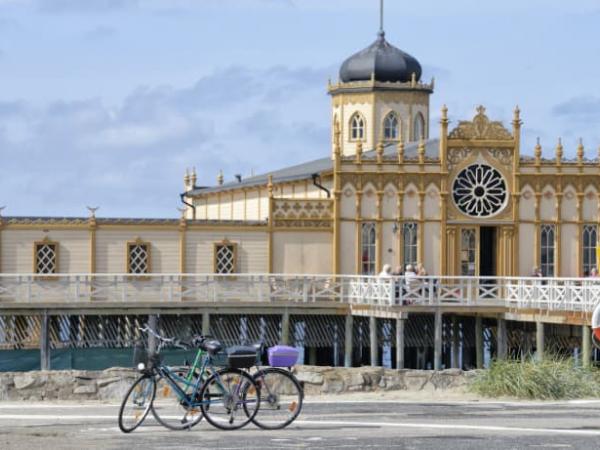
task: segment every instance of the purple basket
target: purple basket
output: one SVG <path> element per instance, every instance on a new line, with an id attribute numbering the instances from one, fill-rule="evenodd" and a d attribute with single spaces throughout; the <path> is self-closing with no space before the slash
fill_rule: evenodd
<path id="1" fill-rule="evenodd" d="M 273 367 L 290 367 L 296 364 L 299 354 L 299 350 L 294 347 L 279 345 L 269 348 L 267 352 L 268 356 L 269 365 Z"/>

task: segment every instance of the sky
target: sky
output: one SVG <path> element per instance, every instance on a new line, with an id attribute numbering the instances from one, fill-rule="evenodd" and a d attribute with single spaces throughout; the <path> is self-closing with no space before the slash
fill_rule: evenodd
<path id="1" fill-rule="evenodd" d="M 326 93 L 327 79 L 335 80 L 342 60 L 374 41 L 379 24 L 379 0 L 0 0 L 0 202 L 5 216 L 87 216 L 86 206 L 100 207 L 97 217 L 176 217 L 186 167 L 196 167 L 199 185 L 214 185 L 220 169 L 229 181 L 237 174 L 247 176 L 330 155 L 330 100 Z M 562 137 L 566 156 L 574 156 L 580 136 L 591 159 L 597 157 L 600 142 L 600 1 L 505 0 L 501 2 L 424 0 L 417 2 L 386 0 L 385 33 L 389 42 L 416 57 L 424 68 L 424 79 L 436 78 L 436 88 L 431 100 L 431 137 L 438 136 L 439 109 L 447 104 L 451 123 L 472 118 L 476 105 L 485 104 L 489 117 L 510 126 L 514 105 L 519 105 L 524 123 L 522 153 L 530 154 L 538 136 L 545 155 L 552 158 L 558 137 Z"/>

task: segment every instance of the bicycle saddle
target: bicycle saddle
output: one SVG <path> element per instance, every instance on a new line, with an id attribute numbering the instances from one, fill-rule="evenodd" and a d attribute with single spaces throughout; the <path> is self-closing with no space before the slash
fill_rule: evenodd
<path id="1" fill-rule="evenodd" d="M 213 355 L 219 352 L 223 348 L 221 343 L 216 340 L 212 339 L 210 340 L 206 340 L 201 343 L 200 344 L 200 348 L 206 351 L 210 354 Z"/>

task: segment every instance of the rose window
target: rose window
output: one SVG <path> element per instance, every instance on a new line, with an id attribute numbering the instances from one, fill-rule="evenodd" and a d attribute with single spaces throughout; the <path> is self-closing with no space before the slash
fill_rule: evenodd
<path id="1" fill-rule="evenodd" d="M 475 164 L 465 168 L 458 174 L 453 183 L 452 188 L 452 194 L 454 202 L 458 209 L 465 214 L 474 217 L 489 217 L 501 211 L 505 206 L 507 199 L 507 188 L 505 180 L 499 171 L 489 166 L 481 164 Z"/>

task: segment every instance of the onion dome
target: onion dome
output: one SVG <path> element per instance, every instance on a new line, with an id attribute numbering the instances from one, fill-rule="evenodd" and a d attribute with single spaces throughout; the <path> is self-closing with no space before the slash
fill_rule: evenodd
<path id="1" fill-rule="evenodd" d="M 418 61 L 412 56 L 396 48 L 386 41 L 384 31 L 379 31 L 377 40 L 367 48 L 353 55 L 344 62 L 340 69 L 340 80 L 344 82 L 361 81 L 370 80 L 374 74 L 375 81 L 390 82 L 407 82 L 411 81 L 413 72 L 418 82 L 422 73 L 422 68 Z"/>

